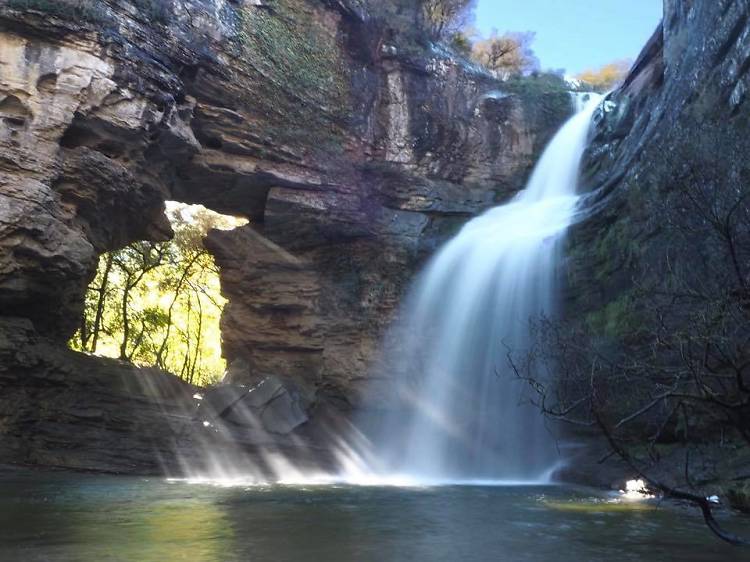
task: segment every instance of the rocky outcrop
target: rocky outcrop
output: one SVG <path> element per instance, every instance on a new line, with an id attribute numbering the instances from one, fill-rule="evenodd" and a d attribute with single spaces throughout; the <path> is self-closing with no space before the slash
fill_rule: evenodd
<path id="1" fill-rule="evenodd" d="M 18 352 L 4 361 L 0 416 L 6 460 L 83 467 L 129 469 L 113 439 L 112 409 L 133 420 L 120 431 L 146 467 L 150 450 L 165 459 L 173 435 L 167 430 L 136 444 L 147 423 L 155 430 L 163 404 L 175 397 L 146 398 L 120 392 L 119 381 L 142 375 L 126 366 L 64 351 L 65 342 L 76 328 L 86 286 L 92 277 L 98 255 L 138 239 L 161 240 L 172 235 L 162 210 L 164 199 L 201 203 L 219 212 L 249 217 L 250 225 L 231 232 L 213 232 L 205 243 L 221 268 L 222 289 L 229 302 L 222 323 L 225 356 L 237 368 L 232 382 L 252 387 L 274 376 L 295 390 L 281 399 L 285 413 L 271 425 L 283 425 L 310 415 L 329 407 L 344 411 L 356 402 L 379 338 L 413 272 L 432 250 L 471 216 L 519 190 L 537 154 L 571 109 L 567 95 L 528 84 L 501 83 L 439 48 L 398 34 L 380 3 L 316 0 L 132 0 L 61 2 L 7 0 L 0 5 L 0 311 Z M 86 425 L 92 434 L 59 431 L 59 448 L 46 438 L 31 439 L 34 418 L 44 419 L 35 402 L 51 416 Z M 106 413 L 88 423 L 70 409 L 75 397 Z M 71 399 L 57 402 L 50 399 L 59 385 Z M 13 414 L 15 404 L 24 404 L 22 417 Z M 43 456 L 46 449 L 59 451 L 55 458 Z"/>
<path id="2" fill-rule="evenodd" d="M 262 380 L 256 385 L 250 388 L 240 385 L 223 384 L 210 390 L 201 399 L 198 415 L 210 424 L 210 420 L 220 420 L 242 427 L 249 427 L 269 434 L 287 435 L 309 420 L 307 413 L 310 401 L 304 399 L 300 393 L 276 377 L 270 376 Z"/>
<path id="3" fill-rule="evenodd" d="M 116 102 L 113 63 L 98 56 L 99 46 L 90 38 L 81 37 L 73 44 L 65 45 L 5 31 L 0 38 L 3 64 L 0 80 L 0 107 L 2 158 L 0 165 L 1 244 L 0 303 L 3 313 L 32 318 L 40 331 L 65 339 L 75 324 L 83 293 L 98 254 L 138 238 L 167 238 L 172 231 L 162 214 L 162 198 L 157 189 L 136 181 L 131 170 L 102 153 L 83 145 L 75 151 L 72 145 L 84 143 L 82 137 L 95 135 L 73 127 L 76 116 L 102 109 L 124 129 L 141 126 L 137 108 L 115 112 L 110 109 Z"/>
<path id="4" fill-rule="evenodd" d="M 193 388 L 171 375 L 150 370 L 141 370 L 113 360 L 95 360 L 68 350 L 35 333 L 30 321 L 3 319 L 0 340 L 0 385 L 4 389 L 0 405 L 0 455 L 4 463 L 55 466 L 79 469 L 121 472 L 152 472 L 162 469 L 176 469 L 176 465 L 159 467 L 160 459 L 175 462 L 178 439 L 185 426 L 190 424 Z"/>
<path id="5" fill-rule="evenodd" d="M 725 251 L 727 238 L 738 223 L 742 241 L 747 239 L 746 187 L 750 172 L 745 154 L 750 153 L 750 107 L 747 96 L 750 80 L 750 23 L 746 1 L 687 2 L 666 0 L 664 19 L 635 64 L 624 85 L 611 95 L 600 114 L 584 168 L 591 214 L 572 230 L 568 256 L 567 316 L 583 324 L 601 350 L 630 350 L 634 363 L 639 357 L 634 351 L 644 340 L 660 350 L 667 374 L 670 360 L 681 368 L 692 351 L 685 345 L 682 358 L 659 346 L 653 334 L 685 334 L 706 340 L 706 366 L 714 343 L 725 335 L 730 349 L 742 331 L 730 332 L 732 322 L 716 310 L 703 315 L 715 323 L 709 330 L 700 321 L 700 307 L 729 290 L 745 272 L 748 256 L 746 243 L 730 251 L 736 264 Z M 690 489 L 695 482 L 747 473 L 746 448 L 720 416 L 696 407 L 689 411 L 684 437 L 669 410 L 661 411 L 658 431 L 649 416 L 640 416 L 624 429 L 630 432 L 629 443 L 644 443 L 657 438 L 663 447 L 650 460 L 656 465 L 651 474 Z M 637 385 L 645 389 L 644 396 L 653 396 L 674 384 L 655 369 Z M 605 443 L 597 451 L 583 454 L 572 473 L 603 472 L 601 456 Z M 622 405 L 627 408 L 628 393 L 622 393 Z"/>
<path id="6" fill-rule="evenodd" d="M 313 424 L 308 422 L 313 402 L 296 388 L 274 377 L 268 377 L 252 387 L 228 384 L 205 390 L 188 384 L 173 375 L 154 369 L 140 369 L 121 361 L 91 357 L 68 350 L 37 334 L 28 320 L 2 319 L 0 324 L 0 385 L 4 392 L 0 402 L 0 458 L 5 463 L 121 473 L 165 473 L 175 475 L 212 470 L 228 472 L 232 467 L 242 467 L 244 476 L 262 478 L 286 476 L 268 458 L 277 458 L 312 470 L 333 466 L 334 457 L 324 438 L 336 419 L 321 411 Z"/>
<path id="7" fill-rule="evenodd" d="M 666 1 L 664 19 L 636 62 L 623 87 L 612 94 L 597 122 L 596 132 L 584 166 L 585 181 L 591 194 L 592 217 L 573 230 L 569 260 L 569 305 L 574 314 L 593 313 L 591 320 L 601 328 L 610 327 L 614 335 L 627 319 L 617 314 L 624 308 L 616 303 L 635 285 L 661 274 L 666 251 L 672 242 L 664 211 L 670 203 L 670 194 L 707 182 L 716 196 L 736 190 L 748 172 L 743 155 L 750 151 L 747 94 L 750 83 L 750 24 L 745 4 L 729 0 L 710 3 Z M 698 178 L 693 169 L 708 173 Z"/>

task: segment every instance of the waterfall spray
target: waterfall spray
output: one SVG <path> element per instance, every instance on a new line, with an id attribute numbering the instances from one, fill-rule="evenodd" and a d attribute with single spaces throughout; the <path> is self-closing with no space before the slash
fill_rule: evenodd
<path id="1" fill-rule="evenodd" d="M 590 101 L 560 129 L 545 151 L 525 189 L 506 205 L 493 208 L 470 222 L 438 252 L 415 283 L 401 311 L 400 320 L 389 338 L 390 342 L 381 366 L 394 381 L 392 403 L 397 404 L 373 438 L 382 473 L 403 476 L 417 482 L 498 481 L 541 481 L 558 460 L 553 439 L 545 427 L 542 414 L 524 401 L 525 386 L 513 374 L 506 354 L 525 350 L 530 345 L 530 319 L 554 313 L 562 240 L 575 215 L 580 162 L 587 143 L 591 119 L 600 97 L 589 93 Z"/>
<path id="2" fill-rule="evenodd" d="M 376 430 L 366 421 L 333 440 L 331 452 L 337 469 L 303 470 L 276 449 L 260 450 L 265 473 L 247 472 L 252 460 L 231 460 L 222 455 L 211 455 L 208 471 L 184 470 L 193 482 L 247 485 L 265 482 L 323 484 L 339 483 L 401 486 L 458 483 L 524 483 L 545 481 L 559 461 L 556 446 L 537 408 L 527 403 L 526 386 L 514 375 L 508 361 L 508 352 L 524 352 L 531 340 L 530 320 L 554 313 L 562 240 L 576 213 L 580 161 L 586 146 L 591 119 L 601 95 L 588 94 L 588 103 L 560 129 L 543 154 L 525 189 L 508 202 L 472 220 L 436 254 L 415 282 L 386 341 L 376 380 L 391 382 L 385 399 L 391 408 Z M 572 100 L 578 109 L 584 100 L 579 95 Z"/>

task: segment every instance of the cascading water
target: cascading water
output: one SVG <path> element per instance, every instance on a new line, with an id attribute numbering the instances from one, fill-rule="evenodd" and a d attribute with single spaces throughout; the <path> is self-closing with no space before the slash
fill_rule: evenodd
<path id="1" fill-rule="evenodd" d="M 323 484 L 411 485 L 415 484 L 541 482 L 558 463 L 557 449 L 537 408 L 524 402 L 525 385 L 510 372 L 507 352 L 522 352 L 530 344 L 530 319 L 553 312 L 561 240 L 575 217 L 580 160 L 586 145 L 591 118 L 601 96 L 587 93 L 588 104 L 562 127 L 544 152 L 525 190 L 505 205 L 492 209 L 467 224 L 433 259 L 417 281 L 399 314 L 403 320 L 392 329 L 383 348 L 387 349 L 377 370 L 386 375 L 375 380 L 392 381 L 385 396 L 377 392 L 393 409 L 376 431 L 365 419 L 332 441 L 331 451 L 338 469 L 301 470 L 278 450 L 259 451 L 265 468 L 262 474 L 247 471 L 252 459 L 236 461 L 210 454 L 208 471 L 185 471 L 194 482 L 246 485 L 264 482 Z M 577 109 L 584 100 L 581 96 L 571 96 Z"/>
<path id="2" fill-rule="evenodd" d="M 592 92 L 571 92 L 570 96 L 571 95 L 576 114 L 582 112 L 588 107 L 590 103 L 601 100 L 603 96 L 600 94 Z"/>
<path id="3" fill-rule="evenodd" d="M 561 241 L 575 214 L 580 161 L 586 146 L 591 119 L 600 96 L 589 94 L 590 102 L 561 128 L 544 153 L 526 188 L 507 204 L 492 209 L 472 221 L 434 257 L 413 288 L 401 312 L 402 321 L 391 334 L 387 358 L 380 367 L 398 382 L 393 390 L 402 407 L 394 409 L 373 441 L 381 464 L 377 471 L 421 482 L 438 482 L 478 480 L 542 480 L 557 461 L 556 447 L 539 411 L 524 401 L 525 386 L 511 373 L 507 351 L 522 352 L 530 344 L 530 319 L 553 312 Z"/>

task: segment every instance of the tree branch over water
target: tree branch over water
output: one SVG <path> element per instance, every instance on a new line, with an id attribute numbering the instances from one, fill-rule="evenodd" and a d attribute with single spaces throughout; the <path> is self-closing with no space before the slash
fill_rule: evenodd
<path id="1" fill-rule="evenodd" d="M 643 269 L 634 271 L 631 286 L 625 290 L 626 299 L 617 301 L 618 326 L 599 327 L 587 317 L 556 322 L 545 317 L 534 322 L 534 345 L 528 351 L 510 350 L 506 356 L 515 374 L 533 389 L 537 406 L 549 417 L 571 424 L 592 428 L 605 439 L 612 453 L 666 497 L 689 502 L 700 509 L 707 526 L 721 539 L 734 545 L 749 545 L 748 540 L 724 529 L 715 518 L 712 503 L 706 497 L 710 492 L 750 480 L 735 456 L 750 445 L 750 290 L 744 265 L 750 263 L 750 182 L 733 180 L 733 189 L 712 174 L 716 167 L 701 160 L 701 154 L 681 154 L 686 164 L 649 214 L 659 219 L 658 232 L 667 243 L 652 246 L 648 255 L 640 257 Z"/>

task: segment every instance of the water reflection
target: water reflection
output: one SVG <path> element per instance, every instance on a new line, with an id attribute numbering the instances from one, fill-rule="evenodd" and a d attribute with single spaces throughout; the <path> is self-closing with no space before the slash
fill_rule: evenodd
<path id="1" fill-rule="evenodd" d="M 713 539 L 695 512 L 666 509 L 652 503 L 623 502 L 581 491 L 555 487 L 453 487 L 419 488 L 327 486 L 254 486 L 222 487 L 142 479 L 33 473 L 0 476 L 0 560 L 7 561 L 220 561 L 323 561 L 327 562 L 454 561 L 502 561 L 671 560 L 692 561 L 738 559 L 740 552 Z M 750 532 L 749 520 L 736 518 L 728 522 L 740 531 Z"/>
<path id="2" fill-rule="evenodd" d="M 6 488 L 12 483 L 5 482 L 0 510 L 0 560 L 71 560 L 92 561 L 109 560 L 148 561 L 187 560 L 198 562 L 222 560 L 224 549 L 233 541 L 233 530 L 222 507 L 210 499 L 194 497 L 189 489 L 166 491 L 161 483 L 144 480 L 125 479 L 118 481 L 108 477 L 80 477 L 76 479 L 56 475 L 40 483 L 28 478 L 14 479 L 11 490 Z"/>

